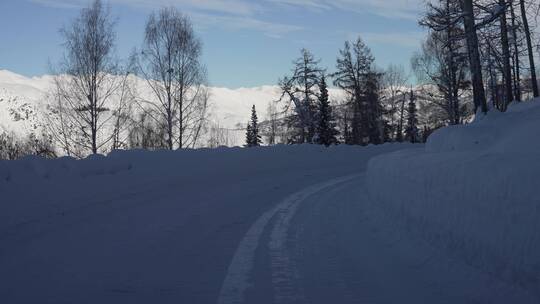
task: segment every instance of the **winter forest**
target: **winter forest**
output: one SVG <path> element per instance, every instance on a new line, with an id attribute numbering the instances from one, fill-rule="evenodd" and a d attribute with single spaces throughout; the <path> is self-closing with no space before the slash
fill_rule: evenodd
<path id="1" fill-rule="evenodd" d="M 237 20 L 242 13 L 248 29 L 268 29 L 277 44 L 283 32 L 303 30 L 264 22 L 255 18 L 276 8 L 311 27 L 306 16 L 319 15 L 322 28 L 349 14 L 371 20 L 370 6 L 387 9 L 412 6 L 408 0 L 371 1 L 315 0 L 110 1 L 28 0 L 29 6 L 48 5 L 74 13 L 57 29 L 61 52 L 50 56 L 47 75 L 26 77 L 4 69 L 0 59 L 0 303 L 415 303 L 540 303 L 540 75 L 540 2 L 536 0 L 422 0 L 413 22 L 423 33 L 406 64 L 372 47 L 375 36 L 358 28 L 348 31 L 342 44 L 332 44 L 332 62 L 295 39 L 295 57 L 286 58 L 286 68 L 265 57 L 255 59 L 276 66 L 266 71 L 252 66 L 253 79 L 275 70 L 282 76 L 257 88 L 212 85 L 212 70 L 223 74 L 223 65 L 209 64 L 205 53 L 213 50 L 202 37 L 214 37 L 219 45 L 220 61 L 254 59 L 239 50 L 250 46 L 206 34 L 230 23 L 235 30 L 244 27 Z M 145 12 L 143 31 L 121 36 L 133 22 L 124 4 Z M 398 22 L 374 12 L 377 26 Z M 318 45 L 329 45 L 323 29 L 315 29 Z M 0 4 L 0 19 L 7 18 L 8 11 L 15 1 Z M 224 71 L 232 79 L 239 70 Z M 18 31 L 0 25 L 0 32 Z M 46 43 L 33 45 L 47 51 Z M 200 12 L 213 12 L 212 19 Z M 249 35 L 239 31 L 239 40 Z M 390 53 L 404 52 L 396 47 Z"/>

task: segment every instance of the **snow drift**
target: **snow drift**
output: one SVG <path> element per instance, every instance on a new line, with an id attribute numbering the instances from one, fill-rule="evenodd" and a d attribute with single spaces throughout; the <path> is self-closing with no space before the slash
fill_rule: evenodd
<path id="1" fill-rule="evenodd" d="M 396 222 L 429 241 L 433 245 L 448 251 L 454 256 L 500 279 L 521 285 L 538 295 L 540 288 L 540 169 L 540 99 L 536 101 L 513 105 L 507 113 L 490 112 L 487 116 L 479 117 L 471 125 L 453 126 L 439 130 L 431 136 L 425 146 L 384 155 L 372 159 L 368 165 L 367 184 L 370 197 L 386 211 Z"/>

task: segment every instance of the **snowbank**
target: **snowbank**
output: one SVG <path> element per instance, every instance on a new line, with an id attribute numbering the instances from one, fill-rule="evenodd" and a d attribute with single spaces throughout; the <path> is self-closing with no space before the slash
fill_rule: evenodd
<path id="1" fill-rule="evenodd" d="M 233 174 L 237 176 L 264 171 L 286 171 L 315 166 L 322 167 L 342 164 L 349 162 L 354 166 L 354 154 L 373 155 L 386 151 L 398 150 L 399 145 L 388 144 L 380 147 L 370 147 L 366 148 L 342 145 L 327 148 L 316 145 L 308 145 L 294 146 L 280 145 L 273 147 L 263 147 L 251 149 L 222 147 L 215 149 L 189 149 L 177 151 L 162 150 L 153 152 L 141 150 L 122 150 L 114 151 L 107 156 L 99 155 L 90 156 L 83 160 L 79 160 L 69 157 L 65 157 L 49 160 L 35 156 L 31 156 L 12 161 L 0 160 L 0 188 L 16 184 L 26 185 L 37 184 L 47 180 L 74 183 L 81 179 L 105 175 L 114 175 L 122 173 L 127 176 L 150 175 L 163 177 L 180 175 L 191 178 L 198 177 L 206 177 L 218 174 Z M 136 172 L 132 174 L 124 173 L 132 170 Z"/>
<path id="2" fill-rule="evenodd" d="M 468 263 L 504 280 L 521 285 L 537 294 L 540 289 L 540 101 L 513 105 L 507 113 L 492 112 L 469 125 L 448 127 L 435 132 L 424 146 L 380 156 L 372 159 L 368 165 L 367 180 L 369 194 L 373 200 L 384 208 L 396 222 Z"/>

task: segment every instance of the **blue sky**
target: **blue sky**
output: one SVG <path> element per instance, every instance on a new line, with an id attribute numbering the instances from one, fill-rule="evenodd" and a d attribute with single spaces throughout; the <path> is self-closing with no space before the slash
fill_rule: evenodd
<path id="1" fill-rule="evenodd" d="M 133 48 L 141 45 L 145 23 L 148 13 L 165 5 L 175 5 L 191 17 L 204 44 L 204 62 L 208 68 L 210 85 L 234 88 L 275 84 L 279 78 L 289 72 L 292 60 L 298 56 L 301 48 L 309 48 L 323 63 L 332 72 L 336 57 L 345 40 L 361 36 L 373 50 L 378 66 L 385 67 L 390 63 L 402 64 L 408 69 L 410 56 L 417 49 L 424 34 L 416 20 L 422 8 L 423 0 L 103 0 L 111 6 L 113 15 L 118 18 L 117 33 L 118 37 L 117 52 L 120 57 L 127 57 Z M 49 73 L 48 62 L 56 62 L 62 53 L 59 28 L 74 19 L 80 7 L 88 4 L 88 0 L 0 0 L 0 69 L 6 69 L 29 76 Z"/>

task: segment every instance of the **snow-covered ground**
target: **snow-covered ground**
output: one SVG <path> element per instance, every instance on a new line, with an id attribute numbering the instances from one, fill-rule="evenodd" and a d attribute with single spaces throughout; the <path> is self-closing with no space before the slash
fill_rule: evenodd
<path id="1" fill-rule="evenodd" d="M 539 201 L 537 197 L 539 165 L 540 102 L 516 105 L 506 114 L 493 113 L 471 125 L 441 129 L 424 145 L 395 144 L 365 147 L 280 146 L 254 149 L 229 148 L 176 151 L 118 151 L 106 156 L 95 156 L 84 160 L 28 158 L 16 161 L 0 161 L 0 303 L 531 303 L 539 303 Z"/>
<path id="2" fill-rule="evenodd" d="M 368 157 L 397 149 L 398 145 L 366 148 L 344 146 L 327 149 L 317 146 L 281 147 L 254 149 L 225 149 L 170 152 L 118 152 L 105 157 L 95 157 L 80 161 L 65 159 L 46 161 L 34 158 L 0 162 L 0 303 L 216 303 L 233 256 L 246 233 L 260 215 L 274 208 L 287 196 L 313 184 L 364 171 Z"/>
<path id="3" fill-rule="evenodd" d="M 437 131 L 429 138 L 425 147 L 411 150 L 404 150 L 375 158 L 369 164 L 367 182 L 371 201 L 378 204 L 408 229 L 437 247 L 445 249 L 450 255 L 499 279 L 526 288 L 540 298 L 540 195 L 540 100 L 510 106 L 508 113 L 491 112 L 486 116 L 480 117 L 470 125 L 449 127 Z"/>

